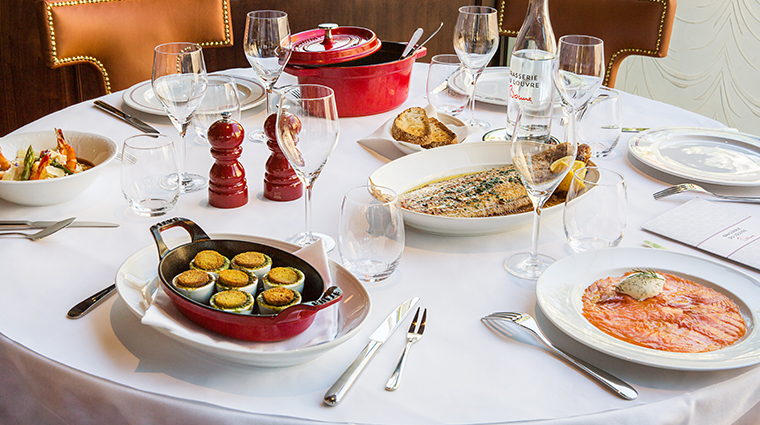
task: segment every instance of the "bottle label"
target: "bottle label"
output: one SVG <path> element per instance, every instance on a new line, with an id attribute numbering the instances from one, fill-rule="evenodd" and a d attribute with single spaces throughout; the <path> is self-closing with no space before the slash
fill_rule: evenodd
<path id="1" fill-rule="evenodd" d="M 514 126 L 520 104 L 526 103 L 535 104 L 552 100 L 554 88 L 552 77 L 554 55 L 546 51 L 534 50 L 523 50 L 515 52 L 512 56 L 510 64 L 510 80 L 507 121 L 507 130 L 511 135 L 511 130 Z"/>

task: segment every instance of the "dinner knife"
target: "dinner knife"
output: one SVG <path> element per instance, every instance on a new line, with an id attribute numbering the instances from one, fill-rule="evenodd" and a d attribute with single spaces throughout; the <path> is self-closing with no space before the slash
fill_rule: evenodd
<path id="1" fill-rule="evenodd" d="M 110 113 L 115 116 L 123 120 L 134 127 L 146 133 L 159 134 L 159 131 L 154 128 L 143 121 L 128 114 L 100 100 L 95 100 L 94 105 L 105 111 Z"/>
<path id="2" fill-rule="evenodd" d="M 355 360 L 338 379 L 327 392 L 324 397 L 324 403 L 329 406 L 334 406 L 339 403 L 356 380 L 361 372 L 379 348 L 395 330 L 408 314 L 416 303 L 420 300 L 417 296 L 406 301 L 397 307 L 381 324 L 372 334 L 369 342 Z"/>
<path id="3" fill-rule="evenodd" d="M 0 220 L 0 230 L 12 230 L 35 229 L 40 229 L 45 228 L 56 223 L 56 221 L 37 221 L 15 220 Z M 108 228 L 112 228 L 119 227 L 119 225 L 115 223 L 88 221 L 75 221 L 67 227 L 79 227 Z"/>

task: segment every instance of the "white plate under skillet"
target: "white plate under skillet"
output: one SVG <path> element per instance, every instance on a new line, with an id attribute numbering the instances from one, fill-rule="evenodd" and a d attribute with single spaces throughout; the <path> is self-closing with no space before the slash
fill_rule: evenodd
<path id="1" fill-rule="evenodd" d="M 719 370 L 744 367 L 760 363 L 760 332 L 757 327 L 760 313 L 760 282 L 739 271 L 719 263 L 671 251 L 642 248 L 613 248 L 602 250 L 582 252 L 562 259 L 551 265 L 539 278 L 536 289 L 538 303 L 551 322 L 569 336 L 595 350 L 632 362 L 665 369 L 699 371 Z M 686 278 L 722 293 L 735 302 L 739 307 L 746 324 L 747 331 L 744 337 L 729 347 L 707 353 L 674 353 L 637 346 L 615 338 L 603 332 L 590 323 L 582 314 L 582 294 L 594 281 L 611 276 L 619 276 L 635 268 L 649 268 Z"/>
<path id="2" fill-rule="evenodd" d="M 631 137 L 628 144 L 630 153 L 643 163 L 663 172 L 692 181 L 721 185 L 742 186 L 760 186 L 760 137 L 739 132 L 731 129 L 689 128 L 663 128 L 645 131 Z"/>
<path id="3" fill-rule="evenodd" d="M 154 329 L 174 340 L 214 357 L 234 363 L 262 367 L 286 367 L 305 363 L 313 360 L 352 338 L 364 324 L 370 312 L 371 306 L 369 295 L 363 285 L 344 268 L 330 259 L 329 263 L 332 282 L 343 290 L 344 297 L 338 304 L 338 329 L 334 339 L 315 345 L 283 351 L 268 351 L 251 349 L 244 344 L 236 344 L 237 340 L 218 335 L 214 336 L 220 341 L 224 342 L 228 340 L 233 343 L 226 344 L 213 341 L 203 335 L 205 331 L 198 327 L 182 329 L 186 332 L 174 332 L 157 326 Z M 152 300 L 152 294 L 159 285 L 157 271 L 159 261 L 155 243 L 139 250 L 126 259 L 117 271 L 116 284 L 119 295 L 133 313 L 140 319 L 144 316 L 149 305 L 145 298 Z M 233 234 L 210 234 L 212 239 L 229 239 L 255 242 L 275 247 L 290 252 L 295 252 L 300 247 L 282 241 L 252 236 Z M 187 237 L 166 240 L 167 245 L 173 247 L 189 241 Z M 190 322 L 189 326 L 196 326 Z"/>
<path id="4" fill-rule="evenodd" d="M 166 112 L 152 90 L 151 81 L 146 81 L 137 84 L 124 91 L 122 95 L 124 103 L 136 110 L 147 113 L 157 115 L 166 115 Z M 241 112 L 250 109 L 264 102 L 266 98 L 266 93 L 262 85 L 257 81 L 243 77 L 232 75 L 235 79 L 241 106 Z"/>
<path id="5" fill-rule="evenodd" d="M 385 165 L 374 172 L 369 179 L 374 184 L 389 187 L 400 194 L 420 186 L 446 177 L 486 170 L 511 164 L 510 142 L 493 141 L 491 142 L 474 142 L 440 147 L 404 156 Z M 491 234 L 509 231 L 532 225 L 533 212 L 528 212 L 503 216 L 466 218 L 436 216 L 402 209 L 402 213 L 405 224 L 426 232 L 440 235 L 461 236 L 473 236 Z M 543 209 L 542 217 L 546 218 L 562 211 L 562 204 Z"/>

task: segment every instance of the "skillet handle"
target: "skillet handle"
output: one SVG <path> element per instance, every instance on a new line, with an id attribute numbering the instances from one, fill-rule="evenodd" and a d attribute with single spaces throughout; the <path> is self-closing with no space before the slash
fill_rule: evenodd
<path id="1" fill-rule="evenodd" d="M 183 228 L 190 234 L 192 243 L 199 240 L 207 240 L 211 238 L 194 222 L 188 219 L 179 217 L 177 217 L 158 223 L 150 227 L 151 233 L 157 245 L 160 260 L 167 254 L 169 250 L 162 238 L 161 233 L 163 231 L 178 226 Z"/>
<path id="2" fill-rule="evenodd" d="M 284 310 L 276 316 L 282 320 L 287 320 L 288 317 L 300 314 L 301 311 L 309 311 L 316 312 L 338 302 L 343 297 L 343 292 L 338 286 L 331 286 L 324 292 L 320 298 L 316 300 L 295 305 Z"/>

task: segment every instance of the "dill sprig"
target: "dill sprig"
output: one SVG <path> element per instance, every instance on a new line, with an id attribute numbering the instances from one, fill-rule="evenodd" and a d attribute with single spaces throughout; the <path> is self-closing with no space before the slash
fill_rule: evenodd
<path id="1" fill-rule="evenodd" d="M 647 278 L 656 279 L 663 279 L 663 277 L 653 269 L 633 269 L 631 273 L 632 275 L 634 274 L 638 274 L 642 275 Z"/>

